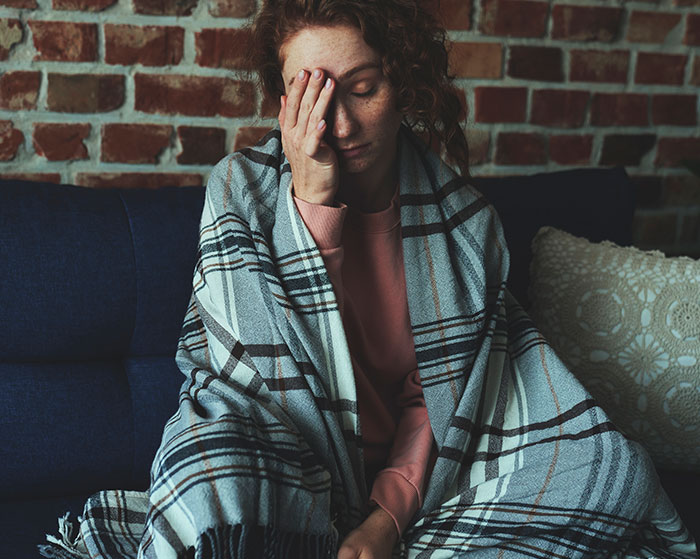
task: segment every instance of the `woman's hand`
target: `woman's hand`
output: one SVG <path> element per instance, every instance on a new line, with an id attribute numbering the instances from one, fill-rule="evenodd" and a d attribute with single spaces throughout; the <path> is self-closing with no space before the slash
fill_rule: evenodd
<path id="1" fill-rule="evenodd" d="M 337 559 L 390 559 L 399 534 L 392 518 L 382 507 L 377 507 L 370 514 L 363 523 L 350 533 L 343 542 L 338 552 Z"/>
<path id="2" fill-rule="evenodd" d="M 287 96 L 282 96 L 280 111 L 278 117 L 282 134 L 282 142 L 285 153 L 291 165 L 294 193 L 297 197 L 311 203 L 332 205 L 339 185 L 339 171 L 338 158 L 334 150 L 322 139 L 328 127 L 325 117 L 332 99 L 334 84 L 330 78 L 324 79 L 324 71 L 316 69 L 310 74 L 303 69 L 297 74 Z"/>

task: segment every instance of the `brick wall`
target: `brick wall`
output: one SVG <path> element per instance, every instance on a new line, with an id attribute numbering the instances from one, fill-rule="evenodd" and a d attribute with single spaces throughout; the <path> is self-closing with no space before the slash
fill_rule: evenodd
<path id="1" fill-rule="evenodd" d="M 466 119 L 475 175 L 519 174 L 586 166 L 624 165 L 639 184 L 640 202 L 636 223 L 637 245 L 700 257 L 700 182 L 681 166 L 682 158 L 700 158 L 698 119 L 700 74 L 700 0 L 440 0 L 440 12 L 450 31 L 452 70 L 464 90 L 468 109 Z M 227 152 L 250 143 L 275 123 L 275 103 L 262 98 L 245 76 L 244 25 L 256 8 L 256 0 L 0 0 L 0 175 L 45 179 L 91 186 L 128 185 L 150 186 L 203 184 L 212 165 Z"/>

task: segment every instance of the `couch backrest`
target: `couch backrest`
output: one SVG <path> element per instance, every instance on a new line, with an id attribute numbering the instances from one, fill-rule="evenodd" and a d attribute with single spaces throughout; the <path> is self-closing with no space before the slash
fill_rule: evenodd
<path id="1" fill-rule="evenodd" d="M 170 188 L 155 190 L 102 190 L 24 182 L 0 181 L 0 456 L 4 468 L 0 481 L 0 498 L 80 494 L 107 487 L 144 488 L 148 482 L 148 472 L 165 423 L 177 407 L 177 393 L 184 379 L 174 363 L 174 353 L 190 293 L 204 189 L 197 188 Z M 500 213 L 511 254 L 510 288 L 521 301 L 526 301 L 530 241 L 541 225 L 552 225 L 596 241 L 607 239 L 623 244 L 630 243 L 635 191 L 623 169 L 570 171 L 521 177 L 479 179 L 475 181 Z"/>
<path id="2" fill-rule="evenodd" d="M 105 486 L 106 480 L 115 487 L 142 487 L 147 485 L 149 467 L 160 439 L 164 422 L 176 410 L 178 390 L 184 378 L 174 363 L 176 344 L 190 293 L 203 195 L 203 188 L 169 188 L 157 190 L 99 190 L 16 181 L 0 182 L 0 453 L 3 464 L 0 497 L 82 493 Z"/>
<path id="3" fill-rule="evenodd" d="M 523 176 L 474 178 L 473 183 L 489 200 L 498 212 L 502 222 L 511 258 L 508 284 L 511 292 L 527 308 L 527 289 L 529 281 L 529 265 L 531 258 L 531 241 L 538 230 L 545 225 L 556 227 L 594 242 L 609 240 L 621 245 L 632 244 L 633 222 L 636 199 L 636 189 L 623 168 L 604 169 L 579 169 Z"/>

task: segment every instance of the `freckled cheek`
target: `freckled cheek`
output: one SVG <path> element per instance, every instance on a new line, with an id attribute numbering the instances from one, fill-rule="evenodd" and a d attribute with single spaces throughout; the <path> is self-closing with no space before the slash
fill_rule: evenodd
<path id="1" fill-rule="evenodd" d="M 380 133 L 386 135 L 392 133 L 394 128 L 398 128 L 402 117 L 395 109 L 394 105 L 388 102 L 373 104 L 368 104 L 363 112 L 363 120 L 367 128 L 376 129 Z"/>

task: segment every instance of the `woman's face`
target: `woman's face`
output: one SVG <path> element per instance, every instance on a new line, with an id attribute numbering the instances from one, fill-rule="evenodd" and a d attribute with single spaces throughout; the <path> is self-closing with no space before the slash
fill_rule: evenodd
<path id="1" fill-rule="evenodd" d="M 403 116 L 396 110 L 395 92 L 387 77 L 383 74 L 380 55 L 365 43 L 360 31 L 352 26 L 339 25 L 330 27 L 307 27 L 291 36 L 281 47 L 282 73 L 287 93 L 300 69 L 310 73 L 319 68 L 336 83 L 332 103 L 326 118 L 329 127 L 325 139 L 338 155 L 341 173 L 353 174 L 356 181 L 369 182 L 388 180 L 396 158 L 397 134 Z"/>

